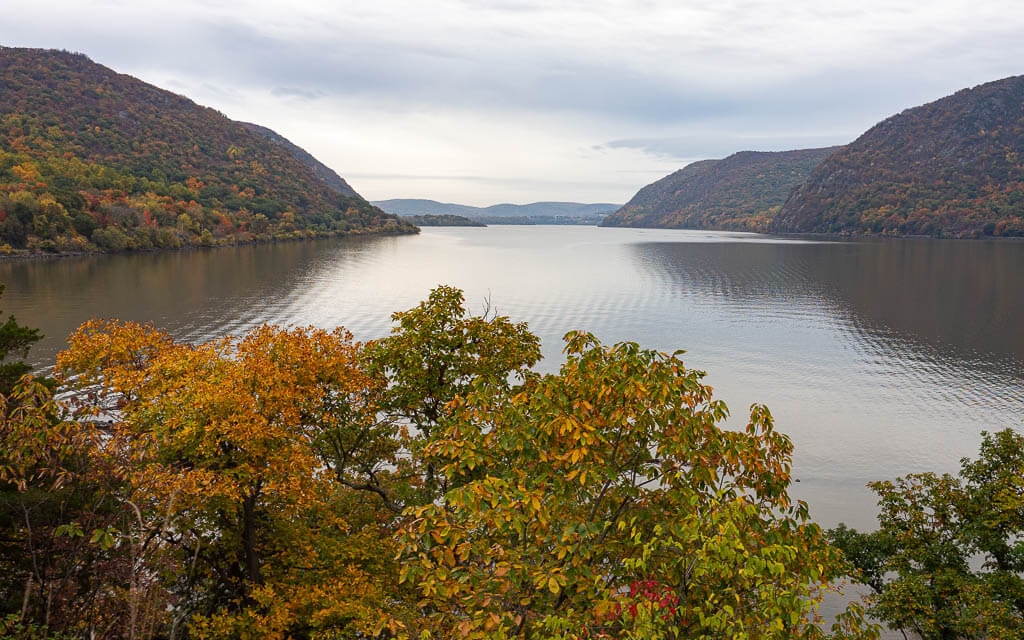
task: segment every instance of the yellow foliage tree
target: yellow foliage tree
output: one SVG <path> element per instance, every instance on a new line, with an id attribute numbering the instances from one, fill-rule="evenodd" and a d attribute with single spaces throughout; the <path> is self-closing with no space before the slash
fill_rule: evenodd
<path id="1" fill-rule="evenodd" d="M 333 454 L 379 425 L 375 401 L 380 385 L 361 371 L 358 344 L 343 330 L 257 328 L 237 343 L 227 338 L 196 346 L 174 342 L 165 333 L 133 323 L 91 322 L 78 329 L 57 364 L 63 380 L 92 393 L 79 411 L 80 419 L 109 419 L 107 449 L 125 471 L 146 535 L 163 537 L 179 557 L 181 572 L 167 580 L 184 604 L 178 613 L 198 637 L 288 637 L 298 628 L 371 631 L 382 620 L 378 611 L 394 572 L 388 519 L 380 514 L 380 502 L 344 485 L 344 461 Z"/>

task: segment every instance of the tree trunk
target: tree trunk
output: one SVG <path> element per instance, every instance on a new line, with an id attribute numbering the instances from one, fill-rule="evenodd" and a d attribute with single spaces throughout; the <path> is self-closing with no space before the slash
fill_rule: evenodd
<path id="1" fill-rule="evenodd" d="M 256 547 L 256 505 L 259 489 L 255 489 L 243 500 L 243 533 L 242 531 L 243 554 L 248 581 L 252 584 L 261 584 L 260 562 Z"/>

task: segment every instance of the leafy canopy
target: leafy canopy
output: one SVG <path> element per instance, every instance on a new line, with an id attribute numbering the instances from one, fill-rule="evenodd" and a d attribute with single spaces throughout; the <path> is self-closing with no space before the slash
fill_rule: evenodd
<path id="1" fill-rule="evenodd" d="M 482 382 L 454 402 L 455 410 L 427 451 L 441 461 L 452 488 L 441 500 L 413 510 L 400 535 L 403 580 L 417 586 L 423 618 L 416 632 L 434 637 L 498 638 L 513 637 L 568 638 L 597 637 L 676 638 L 718 637 L 807 638 L 826 637 L 815 621 L 815 603 L 841 566 L 839 555 L 807 519 L 806 505 L 792 503 L 788 496 L 791 442 L 775 431 L 768 410 L 755 405 L 745 431 L 727 431 L 717 426 L 728 412 L 701 381 L 704 373 L 685 368 L 679 357 L 642 349 L 633 343 L 604 346 L 588 333 L 567 335 L 567 361 L 558 374 L 530 379 L 510 395 Z M 840 637 L 870 637 L 872 631 L 853 610 L 848 627 L 835 629 Z"/>
<path id="2" fill-rule="evenodd" d="M 1024 462 L 1024 435 L 1009 429 L 992 434 L 984 433 L 978 460 L 963 458 L 959 475 L 927 473 L 913 474 L 891 481 L 881 481 L 870 484 L 879 497 L 879 529 L 867 535 L 841 525 L 828 533 L 833 543 L 844 551 L 874 593 L 867 599 L 872 613 L 891 627 L 915 634 L 924 639 L 1020 638 L 1024 632 Z"/>
<path id="3" fill-rule="evenodd" d="M 875 631 L 855 605 L 828 632 L 818 623 L 817 602 L 847 568 L 839 553 L 789 495 L 791 442 L 775 430 L 768 409 L 755 405 L 743 431 L 721 428 L 728 410 L 678 354 L 668 355 L 627 342 L 607 347 L 582 331 L 566 336 L 566 362 L 558 373 L 541 376 L 530 369 L 540 359 L 539 340 L 522 324 L 494 314 L 469 315 L 461 290 L 439 286 L 421 305 L 395 315 L 394 331 L 378 341 L 360 344 L 342 329 L 259 327 L 240 339 L 186 345 L 151 327 L 114 321 L 86 323 L 72 337 L 56 368 L 69 399 L 55 401 L 49 390 L 26 379 L 12 397 L 36 409 L 3 414 L 8 447 L 20 456 L 1 479 L 14 498 L 43 506 L 10 525 L 12 543 L 4 557 L 3 607 L 25 628 L 99 638 L 772 638 L 871 638 Z"/>

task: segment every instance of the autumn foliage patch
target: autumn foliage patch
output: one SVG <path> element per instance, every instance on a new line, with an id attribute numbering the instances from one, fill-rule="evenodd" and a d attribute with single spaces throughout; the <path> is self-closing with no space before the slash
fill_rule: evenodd
<path id="1" fill-rule="evenodd" d="M 73 334 L 55 369 L 63 392 L 58 400 L 28 377 L 2 402 L 4 530 L 0 592 L 8 626 L 54 637 L 146 638 L 870 638 L 875 632 L 855 604 L 834 623 L 820 620 L 816 605 L 848 569 L 839 553 L 809 519 L 807 506 L 788 497 L 792 443 L 775 429 L 769 410 L 755 405 L 741 431 L 721 428 L 728 411 L 679 353 L 667 354 L 624 343 L 608 346 L 583 331 L 566 335 L 565 363 L 557 373 L 542 375 L 532 369 L 540 357 L 539 340 L 522 324 L 492 313 L 468 315 L 461 291 L 441 286 L 416 308 L 395 314 L 392 334 L 363 344 L 342 329 L 258 327 L 243 337 L 195 345 L 178 342 L 154 327 L 115 321 L 90 321 Z"/>

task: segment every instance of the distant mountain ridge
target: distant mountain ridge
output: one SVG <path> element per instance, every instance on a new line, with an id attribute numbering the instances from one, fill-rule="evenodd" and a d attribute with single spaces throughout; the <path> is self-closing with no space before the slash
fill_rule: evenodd
<path id="1" fill-rule="evenodd" d="M 793 188 L 805 180 L 820 162 L 840 147 L 823 148 L 776 152 L 741 151 L 719 160 L 704 160 L 693 163 L 643 188 L 626 204 L 602 222 L 602 226 L 648 227 L 764 231 Z"/>
<path id="2" fill-rule="evenodd" d="M 266 127 L 232 121 L 217 111 L 91 61 L 84 55 L 52 50 L 0 48 L 0 253 L 144 250 L 353 233 L 414 232 L 415 227 L 379 210 L 358 195 L 342 178 L 300 148 Z"/>
<path id="3" fill-rule="evenodd" d="M 977 86 L 889 117 L 825 160 L 790 197 L 769 227 L 781 232 L 882 233 L 941 235 L 961 237 L 996 236 L 1024 236 L 1024 76 L 1015 76 Z"/>
<path id="4" fill-rule="evenodd" d="M 373 201 L 373 204 L 390 213 L 403 216 L 426 215 L 458 215 L 471 218 L 478 217 L 496 218 L 501 217 L 532 217 L 536 216 L 553 217 L 559 216 L 574 217 L 590 217 L 608 213 L 618 209 L 620 205 L 607 203 L 539 202 L 519 205 L 515 204 L 498 204 L 485 207 L 479 207 L 450 203 L 446 203 L 425 199 L 390 199 Z"/>

